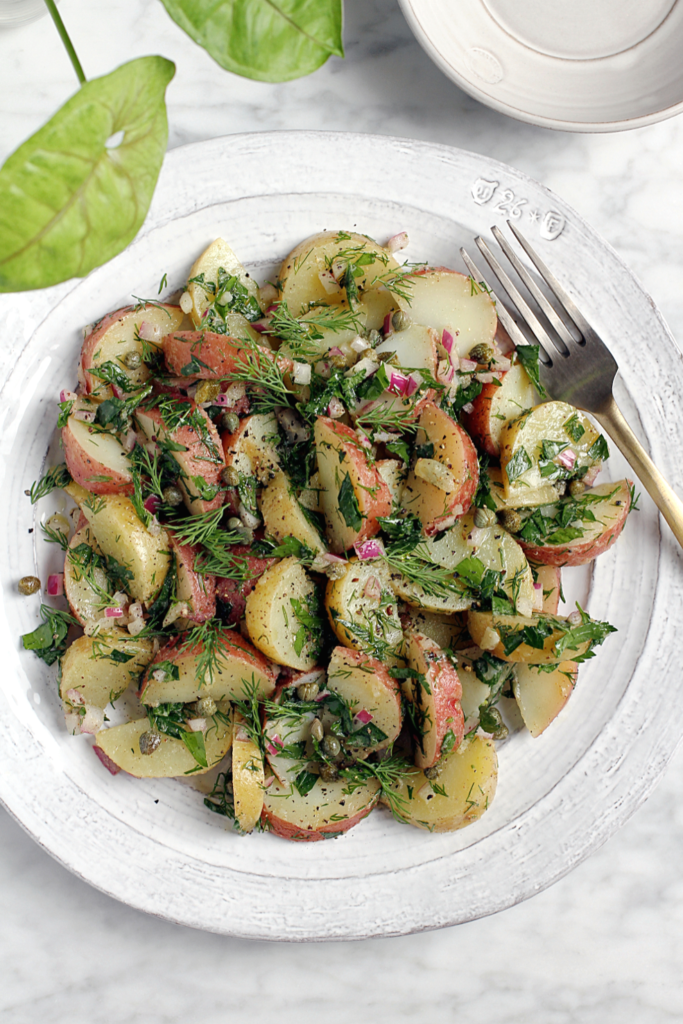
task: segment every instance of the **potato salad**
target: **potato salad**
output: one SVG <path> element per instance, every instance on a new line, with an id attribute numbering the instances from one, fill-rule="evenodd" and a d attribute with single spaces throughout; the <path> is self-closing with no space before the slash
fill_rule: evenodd
<path id="1" fill-rule="evenodd" d="M 631 481 L 596 483 L 608 444 L 583 412 L 547 397 L 539 378 L 539 347 L 514 347 L 497 322 L 495 303 L 484 285 L 449 268 L 399 262 L 405 233 L 381 245 L 366 236 L 339 229 L 304 240 L 285 258 L 276 281 L 258 286 L 225 240 L 217 239 L 196 259 L 184 288 L 162 301 L 141 301 L 108 313 L 85 329 L 75 389 L 61 391 L 58 418 L 63 456 L 29 491 L 34 502 L 61 487 L 72 513 L 40 517 L 44 538 L 64 549 L 64 572 L 19 581 L 21 593 L 48 592 L 40 627 L 23 637 L 23 646 L 57 668 L 67 731 L 88 736 L 104 770 L 146 778 L 205 775 L 205 808 L 226 817 L 240 834 L 262 829 L 296 842 L 338 837 L 380 806 L 402 823 L 435 832 L 453 831 L 478 820 L 494 799 L 498 767 L 496 747 L 522 720 L 532 738 L 546 731 L 572 695 L 580 666 L 614 629 L 579 607 L 561 615 L 562 570 L 588 562 L 614 545 L 634 504 Z M 115 710 L 123 694 L 129 719 Z"/>

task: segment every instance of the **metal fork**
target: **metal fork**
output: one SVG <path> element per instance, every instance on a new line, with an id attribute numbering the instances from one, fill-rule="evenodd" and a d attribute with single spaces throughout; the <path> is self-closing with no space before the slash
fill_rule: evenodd
<path id="1" fill-rule="evenodd" d="M 621 451 L 660 510 L 679 543 L 683 547 L 683 504 L 651 460 L 627 423 L 617 405 L 612 390 L 618 366 L 606 345 L 586 320 L 566 291 L 514 224 L 509 220 L 507 225 L 536 268 L 555 300 L 551 303 L 514 251 L 498 227 L 492 227 L 492 232 L 503 253 L 537 303 L 546 321 L 545 325 L 520 292 L 484 239 L 478 236 L 474 241 L 499 282 L 503 292 L 534 340 L 540 345 L 541 379 L 550 396 L 592 414 Z M 500 321 L 516 345 L 529 344 L 529 339 L 502 303 L 497 302 L 497 311 Z M 459 251 L 473 279 L 489 287 L 464 248 Z"/>

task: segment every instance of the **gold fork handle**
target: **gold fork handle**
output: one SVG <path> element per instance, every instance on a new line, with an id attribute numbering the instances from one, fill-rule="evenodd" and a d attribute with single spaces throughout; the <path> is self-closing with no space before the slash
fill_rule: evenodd
<path id="1" fill-rule="evenodd" d="M 654 501 L 670 527 L 679 544 L 683 547 L 683 503 L 668 484 L 647 454 L 624 418 L 613 397 L 606 411 L 594 416 L 619 448 Z"/>

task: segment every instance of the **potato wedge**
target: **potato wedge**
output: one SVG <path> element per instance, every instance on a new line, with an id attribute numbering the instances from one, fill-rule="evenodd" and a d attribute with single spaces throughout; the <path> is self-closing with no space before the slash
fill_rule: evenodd
<path id="1" fill-rule="evenodd" d="M 330 622 L 337 637 L 344 646 L 362 651 L 388 664 L 395 664 L 403 638 L 403 634 L 396 601 L 391 588 L 391 577 L 384 563 L 380 560 L 361 561 L 357 559 L 350 559 L 343 574 L 327 583 L 325 601 Z"/>
<path id="2" fill-rule="evenodd" d="M 96 432 L 93 427 L 72 415 L 63 429 L 61 435 L 65 461 L 74 481 L 93 493 L 113 493 L 132 494 L 134 489 L 129 460 L 119 440 L 112 434 L 104 432 Z"/>
<path id="3" fill-rule="evenodd" d="M 134 638 L 124 629 L 112 628 L 95 636 L 81 636 L 70 645 L 61 660 L 60 696 L 69 710 L 83 703 L 102 709 L 116 699 L 139 677 L 153 657 L 153 642 L 146 638 Z M 75 699 L 74 692 L 80 695 L 81 700 Z"/>
<path id="4" fill-rule="evenodd" d="M 461 647 L 472 645 L 466 625 L 466 617 L 462 614 L 452 614 L 434 613 L 418 607 L 409 607 L 407 611 L 406 622 L 411 631 L 423 634 L 436 642 L 440 648 L 455 650 Z"/>
<path id="5" fill-rule="evenodd" d="M 331 782 L 323 782 L 320 778 L 308 793 L 302 795 L 294 788 L 288 788 L 276 780 L 265 791 L 262 817 L 271 832 L 283 838 L 295 841 L 316 841 L 334 837 L 349 830 L 367 816 L 377 803 L 380 787 L 376 779 L 372 779 L 349 792 L 348 781 L 341 779 Z"/>
<path id="6" fill-rule="evenodd" d="M 195 560 L 201 549 L 199 545 L 194 546 L 180 543 L 170 532 L 169 537 L 176 564 L 176 601 L 187 605 L 189 614 L 178 621 L 178 627 L 183 628 L 201 624 L 213 618 L 216 613 L 216 577 L 210 574 L 200 574 L 194 571 Z"/>
<path id="7" fill-rule="evenodd" d="M 238 428 L 233 434 L 222 434 L 222 441 L 226 466 L 232 467 L 245 477 L 255 476 L 260 484 L 266 484 L 280 469 L 280 462 L 276 447 L 280 440 L 280 434 L 274 413 L 251 415 L 242 419 Z"/>
<path id="8" fill-rule="evenodd" d="M 122 770 L 138 778 L 182 777 L 191 773 L 195 775 L 204 774 L 221 761 L 229 750 L 232 740 L 232 724 L 227 725 L 219 721 L 211 726 L 204 736 L 208 767 L 204 768 L 198 764 L 182 740 L 160 733 L 160 746 L 150 754 L 140 754 L 140 736 L 151 729 L 148 719 L 143 718 L 97 732 L 95 751 Z"/>
<path id="9" fill-rule="evenodd" d="M 245 618 L 247 630 L 254 645 L 267 656 L 279 664 L 302 670 L 314 667 L 319 654 L 320 633 L 314 622 L 319 617 L 315 584 L 295 556 L 280 561 L 267 570 L 260 578 L 246 600 Z"/>
<path id="10" fill-rule="evenodd" d="M 233 719 L 234 725 L 232 751 L 232 779 L 234 799 L 235 819 L 239 830 L 244 833 L 252 832 L 259 820 L 263 809 L 264 791 L 264 762 L 259 748 L 246 727 L 244 717 L 235 709 Z"/>
<path id="11" fill-rule="evenodd" d="M 433 766 L 441 757 L 460 746 L 464 733 L 464 718 L 460 703 L 462 688 L 456 669 L 448 658 L 433 640 L 420 634 L 408 632 L 405 639 L 404 655 L 414 674 L 403 682 L 402 688 L 405 696 L 414 709 L 411 717 L 416 739 L 415 763 L 419 769 Z"/>
<path id="12" fill-rule="evenodd" d="M 432 452 L 429 460 L 437 464 L 446 479 L 436 479 L 434 473 L 430 483 L 424 473 L 417 475 L 416 468 L 408 473 L 402 496 L 402 506 L 419 517 L 427 534 L 430 535 L 447 528 L 468 511 L 477 488 L 479 476 L 477 453 L 470 438 L 460 426 L 433 402 L 425 402 L 418 423 Z"/>
<path id="13" fill-rule="evenodd" d="M 567 619 L 556 616 L 534 614 L 529 617 L 510 615 L 495 615 L 491 612 L 470 610 L 468 614 L 468 629 L 475 644 L 502 660 L 532 664 L 545 664 L 557 662 L 560 655 L 556 649 L 556 644 L 564 637 L 571 627 Z M 576 647 L 566 649 L 567 654 L 579 659 L 590 649 L 591 641 L 578 642 Z M 539 646 L 533 646 L 525 638 L 530 635 Z M 513 642 L 518 645 L 511 649 Z M 508 644 L 507 653 L 504 641 Z"/>
<path id="14" fill-rule="evenodd" d="M 391 798 L 384 797 L 382 802 L 392 806 L 404 821 L 419 828 L 438 833 L 454 831 L 473 823 L 488 809 L 495 795 L 497 779 L 497 755 L 493 741 L 477 735 L 470 735 L 440 763 L 438 778 L 430 780 L 417 768 L 401 779 L 392 788 Z"/>
<path id="15" fill-rule="evenodd" d="M 534 611 L 540 611 L 545 614 L 557 615 L 562 592 L 561 571 L 559 567 L 548 565 L 534 565 L 534 570 L 536 577 L 536 582 L 534 586 L 535 594 Z M 540 588 L 540 607 L 537 607 L 539 600 L 538 592 Z"/>
<path id="16" fill-rule="evenodd" d="M 269 349 L 260 343 L 260 335 L 251 328 L 245 343 L 244 334 L 234 337 L 209 331 L 175 331 L 166 335 L 162 343 L 166 365 L 171 375 L 185 377 L 189 381 L 203 379 L 215 379 L 228 378 L 238 370 L 243 369 L 248 365 L 250 358 L 255 355 L 269 360 L 273 359 Z M 252 343 L 252 335 L 259 341 Z"/>
<path id="17" fill-rule="evenodd" d="M 454 339 L 454 351 L 461 357 L 467 357 L 473 346 L 480 344 L 492 345 L 497 325 L 497 320 L 494 303 L 489 294 L 472 282 L 471 278 L 443 267 L 420 269 L 406 281 L 406 286 L 410 297 L 408 302 L 399 297 L 397 302 L 415 322 L 436 329 L 440 338 L 444 330 L 448 331 Z"/>
<path id="18" fill-rule="evenodd" d="M 99 555 L 102 553 L 96 542 L 91 528 L 82 515 L 83 525 L 78 528 L 69 542 L 64 563 L 64 592 L 72 613 L 80 624 L 84 626 L 101 618 L 103 613 L 104 595 L 113 593 L 113 587 L 102 565 L 88 565 L 85 570 L 90 554 L 80 545 L 86 545 Z"/>
<path id="19" fill-rule="evenodd" d="M 150 533 L 140 520 L 130 499 L 122 495 L 91 495 L 79 504 L 88 521 L 97 543 L 104 554 L 113 558 L 132 572 L 133 577 L 128 586 L 129 593 L 136 599 L 149 606 L 161 588 L 171 564 L 169 537 L 163 529 L 155 536 Z"/>
<path id="20" fill-rule="evenodd" d="M 516 666 L 513 691 L 524 722 L 533 737 L 539 736 L 557 716 L 567 702 L 576 684 L 578 673 L 578 666 L 573 662 L 562 662 L 550 673 L 542 672 L 535 666 L 521 663 Z"/>
<path id="21" fill-rule="evenodd" d="M 234 630 L 225 629 L 215 633 L 212 639 L 204 643 L 200 641 L 184 646 L 174 640 L 161 649 L 146 671 L 139 696 L 142 703 L 151 706 L 169 702 L 189 703 L 203 697 L 212 697 L 216 700 L 243 700 L 253 693 L 259 700 L 270 696 L 275 688 L 275 674 L 269 662 L 246 640 Z"/>
<path id="22" fill-rule="evenodd" d="M 306 511 L 294 493 L 291 483 L 283 472 L 278 471 L 262 492 L 260 506 L 266 533 L 280 542 L 291 535 L 316 553 L 326 551 L 326 546 L 317 529 L 306 515 Z"/>
<path id="23" fill-rule="evenodd" d="M 500 455 L 500 440 L 503 427 L 519 417 L 539 403 L 539 397 L 523 366 L 514 362 L 509 371 L 497 374 L 498 382 L 484 384 L 481 393 L 472 400 L 473 410 L 463 415 L 463 425 L 480 450 L 495 458 Z"/>
<path id="24" fill-rule="evenodd" d="M 206 322 L 206 312 L 216 292 L 216 287 L 220 288 L 229 277 L 234 276 L 245 293 L 240 304 L 240 296 L 236 294 L 233 299 L 237 300 L 236 312 L 241 312 L 240 305 L 250 306 L 249 319 L 257 319 L 260 314 L 258 286 L 248 273 L 231 248 L 222 238 L 218 238 L 200 255 L 193 265 L 188 276 L 187 290 L 192 300 L 193 305 L 190 315 L 196 327 L 202 326 L 211 328 L 211 324 Z M 225 302 L 232 308 L 234 303 Z"/>
<path id="25" fill-rule="evenodd" d="M 552 566 L 574 566 L 586 564 L 611 548 L 621 533 L 631 508 L 632 480 L 604 483 L 583 492 L 578 498 L 580 505 L 577 517 L 568 527 L 562 527 L 557 523 L 546 538 L 536 543 L 530 543 L 520 536 L 518 540 L 529 559 Z M 594 517 L 594 521 L 580 519 L 582 505 Z"/>
<path id="26" fill-rule="evenodd" d="M 503 426 L 500 436 L 500 458 L 503 480 L 503 494 L 506 504 L 515 507 L 541 506 L 556 502 L 558 495 L 553 481 L 569 479 L 598 467 L 607 448 L 605 441 L 585 415 L 565 402 L 545 402 L 519 418 Z"/>
<path id="27" fill-rule="evenodd" d="M 440 336 L 433 328 L 423 326 L 418 323 L 412 323 L 402 331 L 392 331 L 388 336 L 376 349 L 377 354 L 394 352 L 399 366 L 414 369 L 427 369 L 435 377 L 437 369 L 437 346 Z"/>
<path id="28" fill-rule="evenodd" d="M 339 266 L 337 273 L 341 281 L 342 273 L 351 265 L 357 266 L 361 273 L 358 277 L 352 274 L 354 285 L 361 294 L 383 275 L 392 270 L 398 270 L 398 264 L 388 251 L 366 236 L 354 233 L 328 231 L 311 237 L 298 244 L 283 261 L 279 274 L 281 298 L 294 316 L 299 316 L 313 305 L 338 305 L 347 300 L 347 290 L 337 285 L 330 269 L 336 262 Z M 360 256 L 364 261 L 360 264 L 356 263 Z"/>
<path id="29" fill-rule="evenodd" d="M 379 530 L 377 517 L 390 515 L 392 504 L 389 488 L 370 461 L 367 450 L 353 430 L 341 423 L 326 417 L 318 417 L 315 426 L 315 446 L 322 490 L 320 496 L 321 506 L 326 520 L 329 543 L 332 551 L 342 553 L 355 544 L 375 535 Z"/>
<path id="30" fill-rule="evenodd" d="M 391 747 L 398 736 L 402 725 L 402 710 L 399 684 L 391 677 L 385 665 L 376 659 L 344 647 L 336 647 L 332 653 L 328 667 L 327 689 L 341 697 L 354 718 L 354 731 L 344 739 L 344 745 L 348 748 L 361 750 L 363 755 Z"/>
<path id="31" fill-rule="evenodd" d="M 124 307 L 109 314 L 96 323 L 85 339 L 82 347 L 79 377 L 83 382 L 85 391 L 102 399 L 114 397 L 111 387 L 100 378 L 93 375 L 92 370 L 101 370 L 104 364 L 110 363 L 127 378 L 133 388 L 141 386 L 150 376 L 150 368 L 144 360 L 145 346 L 153 347 L 155 342 L 143 342 L 140 332 L 145 324 L 145 334 L 158 334 L 158 346 L 160 347 L 162 336 L 181 327 L 184 316 L 179 306 L 157 303 Z M 124 361 L 129 354 L 136 354 L 140 360 L 139 366 L 132 370 Z"/>

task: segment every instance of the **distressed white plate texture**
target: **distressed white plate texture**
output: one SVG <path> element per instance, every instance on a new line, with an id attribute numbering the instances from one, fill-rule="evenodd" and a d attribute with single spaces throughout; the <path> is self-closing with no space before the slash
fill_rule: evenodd
<path id="1" fill-rule="evenodd" d="M 679 551 L 647 499 L 614 549 L 574 580 L 593 615 L 619 628 L 582 670 L 576 690 L 559 719 L 536 741 L 520 730 L 500 747 L 499 789 L 492 807 L 477 824 L 452 835 L 432 835 L 397 823 L 384 811 L 374 813 L 349 834 L 329 843 L 294 844 L 260 833 L 241 839 L 204 808 L 199 794 L 174 780 L 141 781 L 103 771 L 87 737 L 69 737 L 64 730 L 53 673 L 20 647 L 19 635 L 36 627 L 39 599 L 18 596 L 16 579 L 37 569 L 43 578 L 57 554 L 29 531 L 37 524 L 23 490 L 38 476 L 54 429 L 59 388 L 74 385 L 81 326 L 137 296 L 154 297 L 163 272 L 172 288 L 181 285 L 195 256 L 217 235 L 225 237 L 259 280 L 268 278 L 295 242 L 324 228 L 355 229 L 382 240 L 403 229 L 410 234 L 409 258 L 460 267 L 457 247 L 510 216 L 521 226 L 611 346 L 621 367 L 619 398 L 625 413 L 674 487 L 683 492 L 682 359 L 648 295 L 614 253 L 562 200 L 512 168 L 460 150 L 384 137 L 283 132 L 229 137 L 186 147 L 169 153 L 146 226 L 126 252 L 79 283 L 53 310 L 23 347 L 0 400 L 3 540 L 0 699 L 0 798 L 42 847 L 90 884 L 137 908 L 188 925 L 231 935 L 288 940 L 355 938 L 442 927 L 493 913 L 546 887 L 584 859 L 627 819 L 659 778 L 683 730 L 683 706 L 678 637 L 682 574 Z M 613 479 L 626 474 L 624 462 L 614 453 L 608 470 Z"/>
<path id="2" fill-rule="evenodd" d="M 617 131 L 647 125 L 683 111 L 683 63 L 680 56 L 683 43 L 683 0 L 544 0 L 399 0 L 406 19 L 419 42 L 441 70 L 464 90 L 483 103 L 517 119 L 556 129 L 593 132 Z"/>

